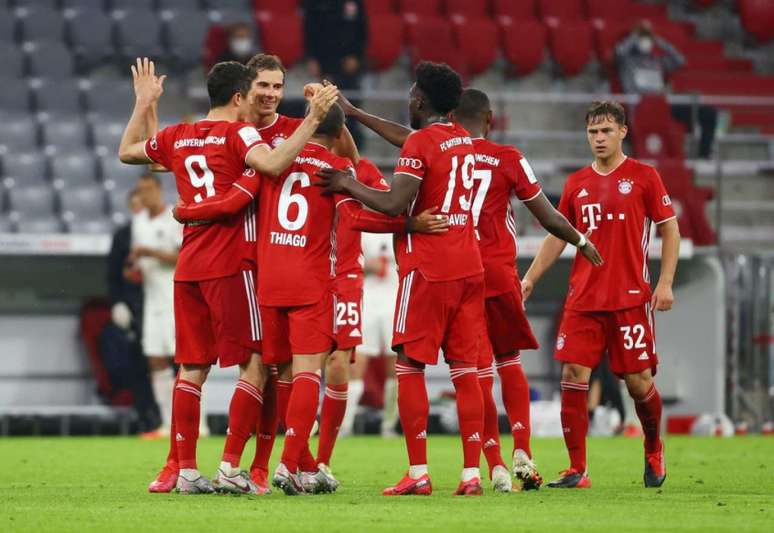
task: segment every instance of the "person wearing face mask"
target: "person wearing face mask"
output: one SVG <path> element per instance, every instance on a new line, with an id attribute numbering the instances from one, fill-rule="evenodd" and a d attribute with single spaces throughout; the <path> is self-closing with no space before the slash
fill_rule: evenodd
<path id="1" fill-rule="evenodd" d="M 245 63 L 255 54 L 256 50 L 252 27 L 247 22 L 238 22 L 231 25 L 228 29 L 228 46 L 218 59 L 217 62 L 230 61 L 236 61 L 240 63 Z"/>
<path id="2" fill-rule="evenodd" d="M 653 32 L 651 24 L 647 21 L 642 21 L 631 33 L 617 44 L 615 52 L 619 78 L 624 92 L 628 94 L 644 94 L 663 93 L 667 92 L 666 77 L 683 66 L 685 62 L 684 56 L 670 43 Z M 700 130 L 699 157 L 710 158 L 717 124 L 717 111 L 710 106 L 698 105 L 698 121 Z M 693 112 L 690 104 L 672 104 L 671 109 L 673 117 L 686 125 L 689 132 L 693 130 Z"/>

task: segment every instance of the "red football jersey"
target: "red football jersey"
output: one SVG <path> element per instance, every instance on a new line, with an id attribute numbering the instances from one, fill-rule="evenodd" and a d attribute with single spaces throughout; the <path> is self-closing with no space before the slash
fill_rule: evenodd
<path id="1" fill-rule="evenodd" d="M 528 162 L 518 150 L 511 146 L 497 144 L 482 138 L 475 138 L 473 142 L 476 160 L 476 166 L 473 176 L 475 182 L 473 200 L 471 209 L 473 220 L 478 232 L 480 250 L 484 267 L 486 288 L 486 297 L 492 297 L 512 290 L 517 276 L 516 259 L 518 251 L 515 220 L 510 198 L 515 195 L 520 201 L 528 201 L 541 194 L 541 188 Z"/>
<path id="2" fill-rule="evenodd" d="M 582 311 L 606 311 L 630 308 L 647 303 L 652 295 L 648 267 L 648 249 L 652 222 L 659 224 L 675 217 L 671 200 L 656 169 L 631 158 L 626 158 L 616 169 L 604 175 L 597 172 L 591 165 L 569 175 L 558 208 L 576 228 L 584 233 L 591 230 L 590 236 L 606 263 L 596 268 L 578 253 L 572 264 L 566 308 Z"/>
<path id="3" fill-rule="evenodd" d="M 352 199 L 339 195 L 323 196 L 321 188 L 313 185 L 316 172 L 323 168 L 348 169 L 353 172 L 351 162 L 333 154 L 319 144 L 308 143 L 290 167 L 277 179 L 263 179 L 259 200 L 258 279 L 259 300 L 261 305 L 276 306 L 298 306 L 319 302 L 325 290 L 329 290 L 335 274 L 336 249 L 335 210 L 338 203 Z"/>
<path id="4" fill-rule="evenodd" d="M 197 203 L 206 198 L 227 192 L 245 170 L 245 159 L 248 153 L 257 146 L 266 144 L 253 125 L 242 122 L 234 122 L 203 120 L 192 124 L 182 123 L 165 128 L 145 143 L 145 152 L 149 158 L 171 170 L 175 176 L 178 194 L 184 203 Z M 209 224 L 196 225 L 186 224 L 182 245 L 175 272 L 175 281 L 197 281 L 230 276 L 238 271 L 241 260 L 250 254 L 250 247 L 255 245 L 255 221 L 254 210 L 249 207 L 234 216 Z"/>
<path id="5" fill-rule="evenodd" d="M 421 181 L 417 195 L 408 207 L 407 213 L 410 217 L 432 207 L 449 216 L 451 227 L 446 234 L 399 234 L 396 241 L 396 256 L 402 276 L 417 268 L 428 281 L 448 281 L 480 274 L 483 269 L 471 213 L 472 196 L 474 181 L 475 158 L 473 143 L 465 129 L 455 123 L 435 123 L 414 132 L 408 137 L 402 149 L 399 160 L 394 172 L 408 175 Z"/>
<path id="6" fill-rule="evenodd" d="M 362 279 L 364 262 L 361 243 L 361 232 L 352 229 L 346 217 L 337 218 L 336 235 L 336 276 L 356 276 Z M 389 186 L 377 167 L 371 161 L 362 158 L 356 168 L 356 176 L 359 181 L 369 187 L 382 190 L 388 190 Z"/>
<path id="7" fill-rule="evenodd" d="M 263 139 L 274 149 L 285 141 L 284 140 L 291 136 L 304 120 L 304 119 L 288 117 L 277 113 L 274 120 L 270 125 L 257 128 Z"/>

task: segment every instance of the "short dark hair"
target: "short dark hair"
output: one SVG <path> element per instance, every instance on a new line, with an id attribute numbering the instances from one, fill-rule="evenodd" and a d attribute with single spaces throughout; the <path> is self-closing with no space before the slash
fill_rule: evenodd
<path id="1" fill-rule="evenodd" d="M 592 122 L 600 118 L 605 118 L 610 117 L 621 126 L 626 126 L 626 113 L 624 108 L 619 102 L 612 100 L 608 100 L 604 101 L 593 101 L 587 110 L 585 118 L 587 125 Z"/>
<path id="2" fill-rule="evenodd" d="M 227 61 L 215 64 L 209 72 L 207 76 L 207 87 L 211 108 L 221 107 L 227 104 L 236 93 L 246 96 L 250 88 L 252 81 L 255 77 L 255 72 L 240 63 L 233 61 Z"/>
<path id="3" fill-rule="evenodd" d="M 283 80 L 286 74 L 286 70 L 281 60 L 277 55 L 260 53 L 255 55 L 247 62 L 246 66 L 255 72 L 256 74 L 261 71 L 266 70 L 280 70 L 283 74 Z"/>
<path id="4" fill-rule="evenodd" d="M 486 93 L 478 89 L 468 88 L 463 91 L 456 109 L 454 113 L 457 118 L 462 119 L 479 120 L 483 118 L 491 109 L 490 101 Z"/>
<path id="5" fill-rule="evenodd" d="M 418 64 L 415 71 L 416 85 L 429 100 L 434 110 L 446 115 L 457 107 L 462 93 L 462 80 L 458 73 L 446 64 L 423 61 Z"/>
<path id="6" fill-rule="evenodd" d="M 150 172 L 146 172 L 139 177 L 140 180 L 146 180 L 154 182 L 158 187 L 161 187 L 162 185 L 160 178 L 155 174 Z M 136 191 L 136 189 L 133 190 Z"/>
<path id="7" fill-rule="evenodd" d="M 325 136 L 334 138 L 338 136 L 343 128 L 345 123 L 345 116 L 343 111 L 339 104 L 334 103 L 318 126 L 315 131 L 315 135 L 320 136 Z M 306 113 L 307 115 L 310 109 L 307 106 Z"/>

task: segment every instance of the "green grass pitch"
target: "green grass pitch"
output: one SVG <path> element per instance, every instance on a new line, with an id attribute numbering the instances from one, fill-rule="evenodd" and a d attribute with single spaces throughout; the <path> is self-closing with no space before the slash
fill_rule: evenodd
<path id="1" fill-rule="evenodd" d="M 336 494 L 290 498 L 276 492 L 268 497 L 151 495 L 145 489 L 165 458 L 166 442 L 144 442 L 134 438 L 0 438 L 0 531 L 173 531 L 371 531 L 477 531 L 644 530 L 719 530 L 774 531 L 774 441 L 771 437 L 707 438 L 669 438 L 666 443 L 668 478 L 662 490 L 644 489 L 641 482 L 643 461 L 639 439 L 591 439 L 589 446 L 590 473 L 594 488 L 587 490 L 542 490 L 528 493 L 494 494 L 488 489 L 482 498 L 451 497 L 461 466 L 460 442 L 455 437 L 429 436 L 429 461 L 435 491 L 431 497 L 382 498 L 381 488 L 398 480 L 405 467 L 404 441 L 362 437 L 343 439 L 338 444 L 332 467 L 343 484 Z M 567 464 L 562 440 L 538 439 L 533 443 L 536 459 L 544 477 L 550 479 Z M 217 465 L 223 438 L 204 439 L 199 446 L 200 468 L 210 476 Z M 252 440 L 246 452 L 247 463 L 252 457 Z M 507 435 L 502 442 L 509 447 Z"/>

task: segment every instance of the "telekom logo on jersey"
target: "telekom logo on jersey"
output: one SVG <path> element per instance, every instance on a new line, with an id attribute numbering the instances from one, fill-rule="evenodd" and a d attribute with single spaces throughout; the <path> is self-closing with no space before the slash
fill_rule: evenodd
<path id="1" fill-rule="evenodd" d="M 608 213 L 603 217 L 601 203 L 594 203 L 592 204 L 581 204 L 582 222 L 587 224 L 587 230 L 594 230 L 599 228 L 598 224 L 604 219 L 609 221 L 616 220 L 624 220 L 625 216 L 623 212 L 616 215 L 612 213 Z"/>

